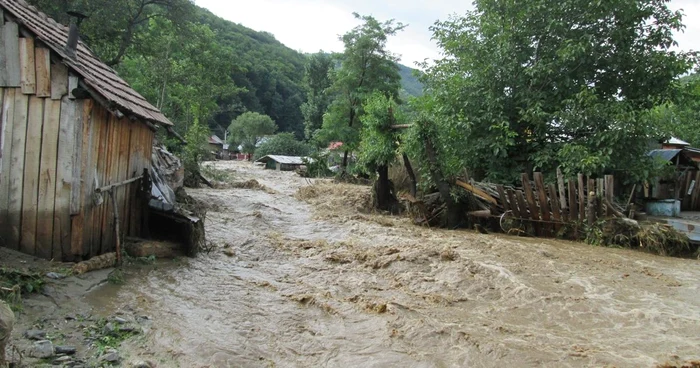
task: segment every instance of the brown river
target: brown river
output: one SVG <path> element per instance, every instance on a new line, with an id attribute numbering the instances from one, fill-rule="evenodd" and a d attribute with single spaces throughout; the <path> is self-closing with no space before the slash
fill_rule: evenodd
<path id="1" fill-rule="evenodd" d="M 599 248 L 568 242 L 427 229 L 411 225 L 409 219 L 365 214 L 358 211 L 370 188 L 326 183 L 315 184 L 292 173 L 265 171 L 247 163 L 223 162 L 212 164 L 231 173 L 236 181 L 255 179 L 272 190 L 232 189 L 203 189 L 187 191 L 210 207 L 206 220 L 207 239 L 217 248 L 182 265 L 166 264 L 131 275 L 124 286 L 103 288 L 92 302 L 113 310 L 133 305 L 153 318 L 145 336 L 128 343 L 131 356 L 152 357 L 160 367 L 653 367 L 666 362 L 700 360 L 700 261 L 668 258 L 633 251 Z M 294 196 L 301 187 L 314 186 L 305 190 L 307 202 Z"/>

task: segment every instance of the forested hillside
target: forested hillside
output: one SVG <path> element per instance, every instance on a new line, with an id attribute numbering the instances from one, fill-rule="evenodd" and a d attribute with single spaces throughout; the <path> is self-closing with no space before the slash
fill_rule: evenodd
<path id="1" fill-rule="evenodd" d="M 280 132 L 292 132 L 301 138 L 304 132 L 303 116 L 300 107 L 306 99 L 307 89 L 304 79 L 307 56 L 285 46 L 268 33 L 258 32 L 221 18 L 187 0 L 124 0 L 120 1 L 98 0 L 30 0 L 35 6 L 64 24 L 70 21 L 67 11 L 79 11 L 87 16 L 81 26 L 82 37 L 101 58 L 117 70 L 124 79 L 175 122 L 177 131 L 182 134 L 195 119 L 207 123 L 213 132 L 222 136 L 233 119 L 247 111 L 257 112 L 270 116 L 277 124 Z M 419 96 L 421 87 L 408 68 L 401 66 L 402 74 L 406 79 L 406 94 Z"/>

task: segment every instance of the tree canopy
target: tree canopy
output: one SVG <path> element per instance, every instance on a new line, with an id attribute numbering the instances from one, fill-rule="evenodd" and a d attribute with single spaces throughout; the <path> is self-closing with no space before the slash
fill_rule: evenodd
<path id="1" fill-rule="evenodd" d="M 692 54 L 673 51 L 673 32 L 682 30 L 681 13 L 669 10 L 666 0 L 631 0 L 612 2 L 533 0 L 525 2 L 486 0 L 475 0 L 475 9 L 463 16 L 436 23 L 432 28 L 436 40 L 446 56 L 427 69 L 424 81 L 430 94 L 422 103 L 439 126 L 437 139 L 447 148 L 443 151 L 446 174 L 453 175 L 468 167 L 474 176 L 503 182 L 513 180 L 519 173 L 536 169 L 550 172 L 561 165 L 567 173 L 583 172 L 589 174 L 623 170 L 635 176 L 644 175 L 644 165 L 633 166 L 644 158 L 648 140 L 657 132 L 647 118 L 648 110 L 672 98 L 675 78 L 687 71 L 692 64 Z"/>
<path id="2" fill-rule="evenodd" d="M 277 129 L 277 125 L 269 116 L 260 114 L 255 112 L 247 112 L 234 119 L 228 129 L 230 133 L 230 143 L 236 146 L 242 146 L 242 151 L 246 153 L 254 153 L 257 147 L 265 136 L 273 134 Z"/>
<path id="3" fill-rule="evenodd" d="M 269 137 L 263 142 L 259 146 L 255 151 L 255 159 L 263 157 L 267 155 L 303 156 L 306 156 L 310 154 L 312 149 L 308 144 L 298 140 L 295 137 L 293 133 L 280 133 Z"/>

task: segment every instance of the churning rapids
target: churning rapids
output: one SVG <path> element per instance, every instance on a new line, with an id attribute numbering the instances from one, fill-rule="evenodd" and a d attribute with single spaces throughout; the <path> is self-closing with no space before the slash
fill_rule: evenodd
<path id="1" fill-rule="evenodd" d="M 130 355 L 152 357 L 163 367 L 584 367 L 653 367 L 660 363 L 700 359 L 700 261 L 666 258 L 632 251 L 600 248 L 575 243 L 427 229 L 411 225 L 410 220 L 359 213 L 352 199 L 370 190 L 365 187 L 318 184 L 318 197 L 303 201 L 294 196 L 300 188 L 314 184 L 293 174 L 262 170 L 247 163 L 219 162 L 211 165 L 232 172 L 236 181 L 255 179 L 272 190 L 238 189 L 210 189 L 188 190 L 191 195 L 207 204 L 206 230 L 208 240 L 218 247 L 184 265 L 162 266 L 132 275 L 124 286 L 101 289 L 94 298 L 101 308 L 115 310 L 130 304 L 153 317 L 153 325 L 143 337 L 129 343 Z"/>

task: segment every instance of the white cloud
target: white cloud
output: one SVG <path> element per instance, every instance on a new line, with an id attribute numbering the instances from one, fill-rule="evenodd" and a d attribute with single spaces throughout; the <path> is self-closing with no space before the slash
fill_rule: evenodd
<path id="1" fill-rule="evenodd" d="M 382 1 L 370 0 L 267 0 L 241 1 L 195 0 L 198 5 L 208 9 L 218 16 L 256 30 L 269 32 L 290 48 L 304 52 L 329 51 L 342 51 L 343 46 L 338 37 L 358 24 L 351 12 L 375 16 L 378 20 L 395 19 L 400 22 L 410 24 L 407 28 L 389 41 L 388 48 L 393 52 L 401 55 L 403 64 L 410 65 L 428 59 L 439 58 L 439 50 L 431 39 L 431 32 L 427 29 L 438 19 L 446 19 L 452 13 L 462 14 L 472 7 L 468 2 L 453 0 L 386 0 Z M 700 50 L 700 2 L 696 0 L 671 0 L 671 9 L 683 9 L 685 14 L 684 23 L 687 27 L 684 33 L 676 35 L 681 50 Z"/>

